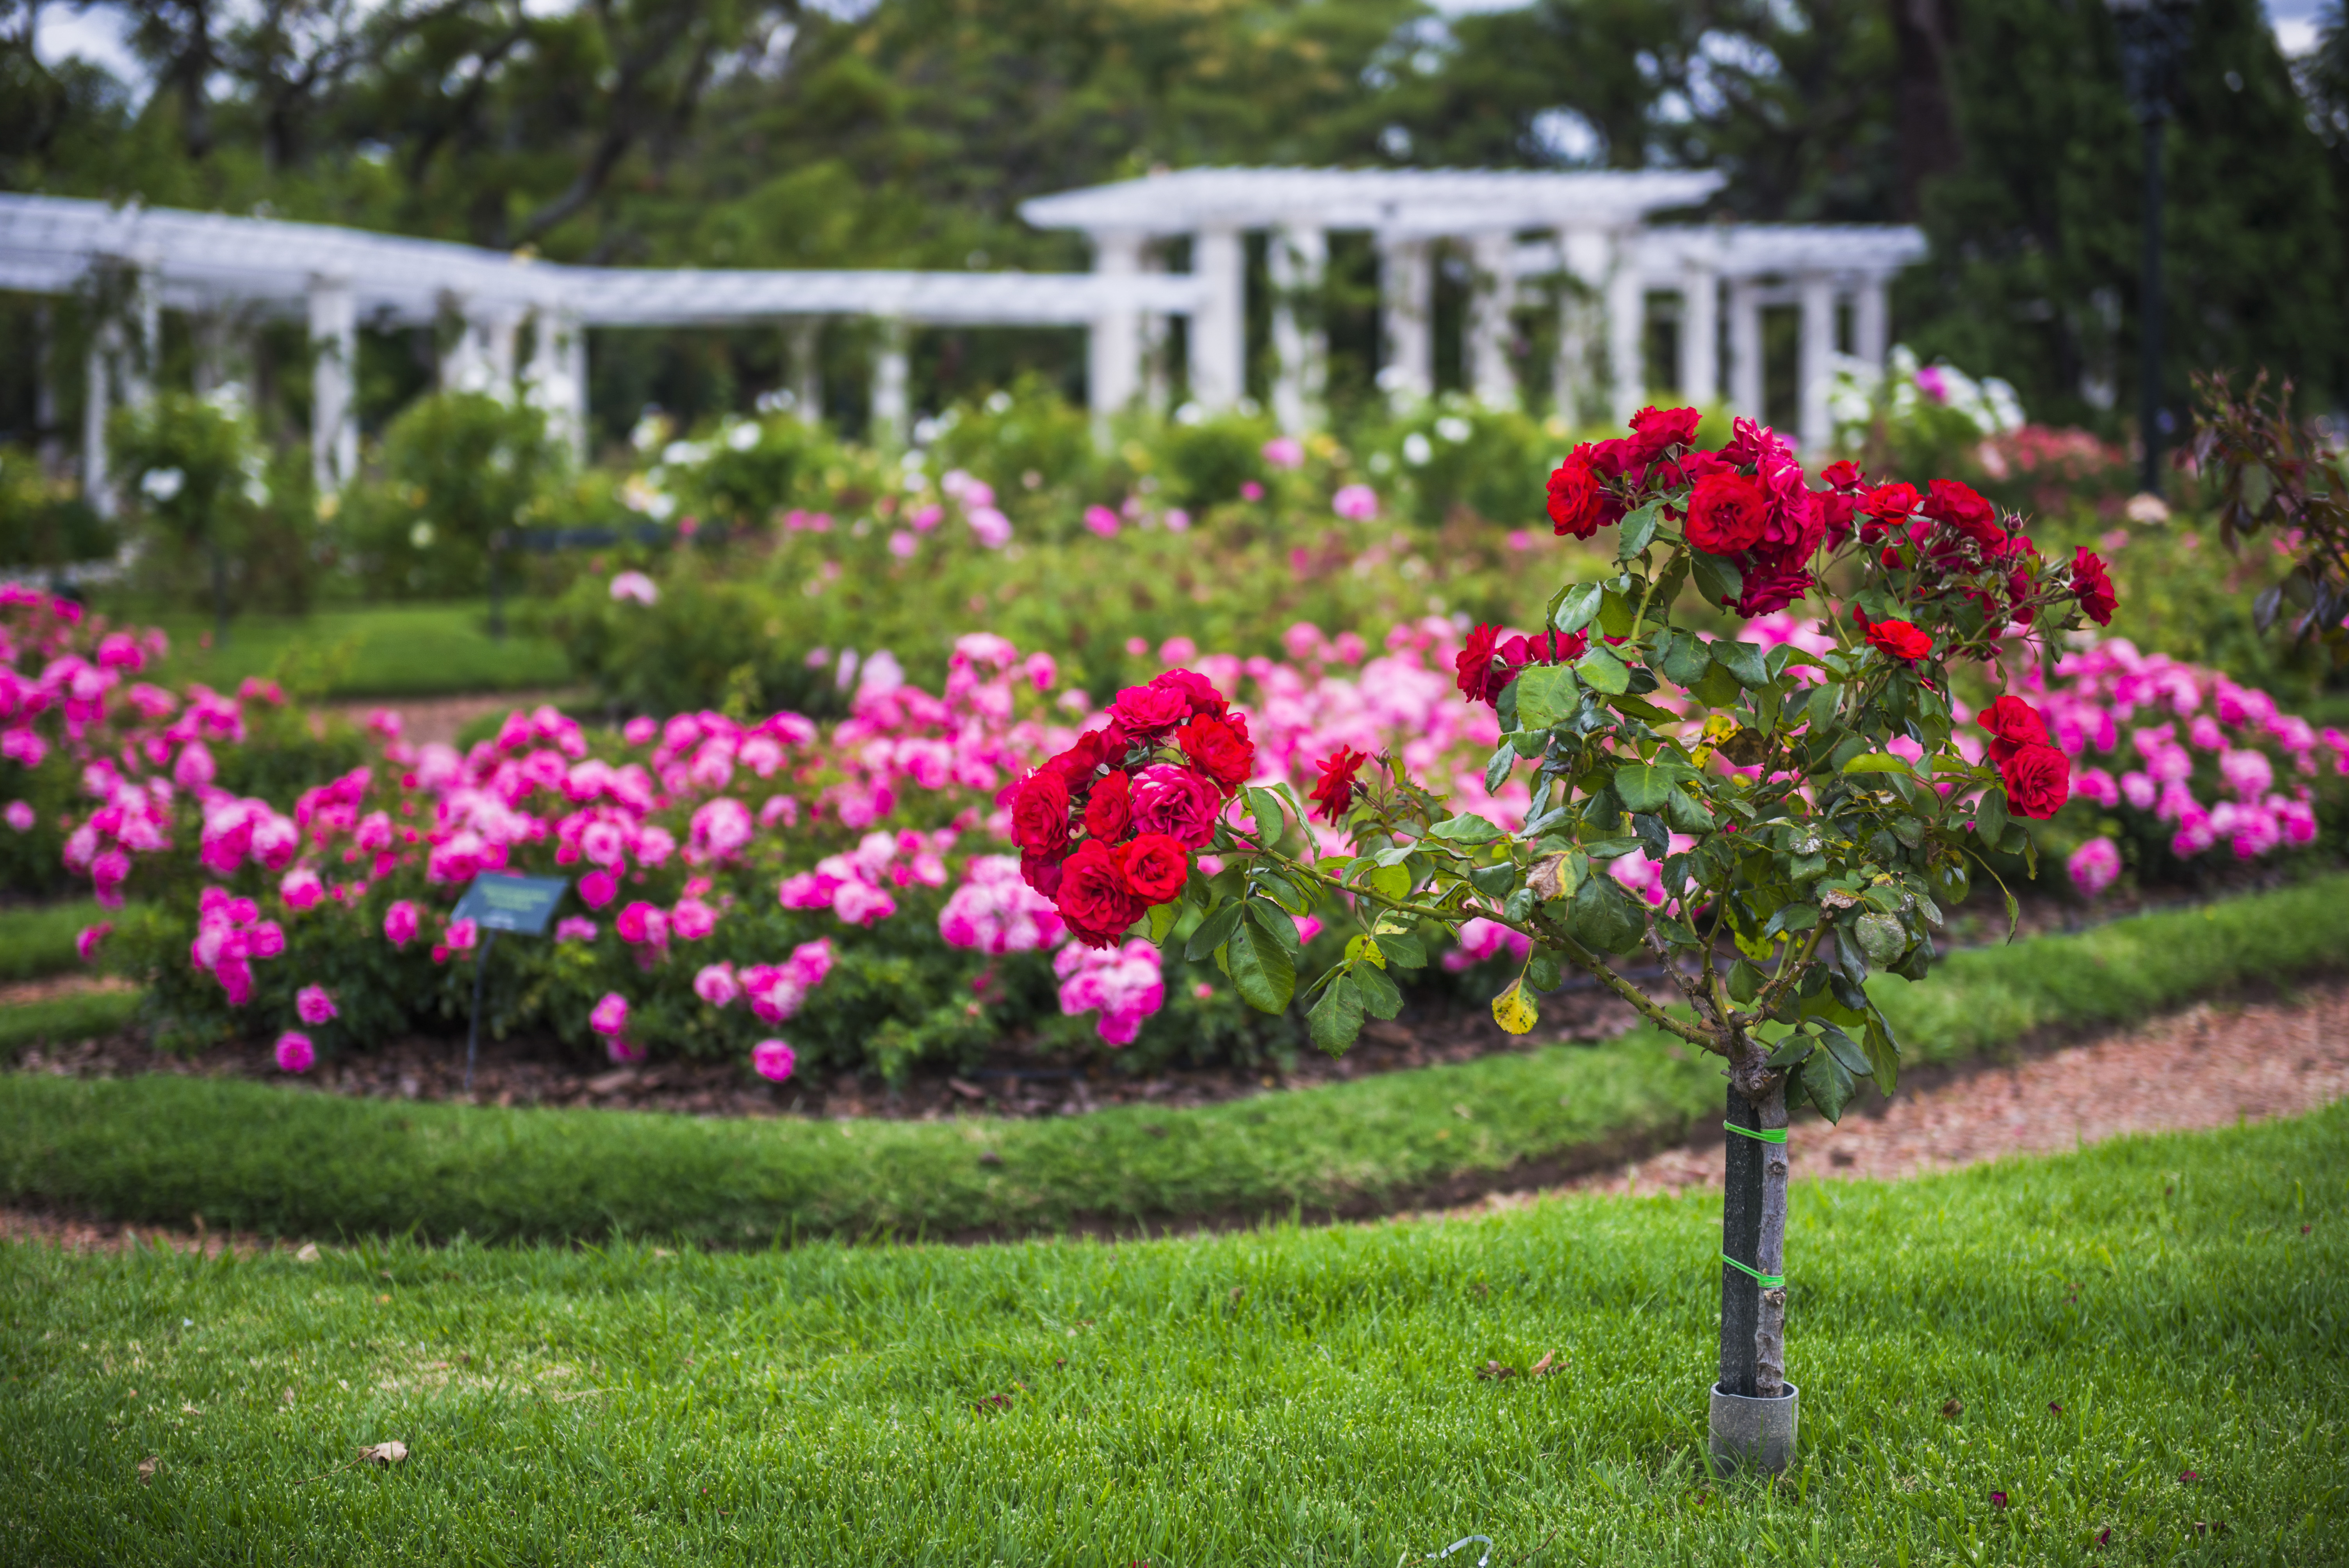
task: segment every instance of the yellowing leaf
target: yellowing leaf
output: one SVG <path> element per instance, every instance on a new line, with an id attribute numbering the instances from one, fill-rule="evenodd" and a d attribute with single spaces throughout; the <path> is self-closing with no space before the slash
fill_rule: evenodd
<path id="1" fill-rule="evenodd" d="M 1526 994 L 1520 981 L 1513 983 L 1492 1001 L 1492 1012 L 1495 1021 L 1505 1031 L 1513 1035 L 1523 1035 L 1530 1031 L 1538 1020 L 1538 1010 L 1532 998 Z"/>

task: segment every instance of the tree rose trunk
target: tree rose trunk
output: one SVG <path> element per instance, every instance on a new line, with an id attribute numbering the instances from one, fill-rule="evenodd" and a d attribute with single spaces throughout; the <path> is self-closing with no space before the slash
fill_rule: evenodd
<path id="1" fill-rule="evenodd" d="M 1761 1161 L 1760 1212 L 1754 1268 L 1762 1274 L 1783 1278 L 1789 1158 L 1788 1144 L 1742 1140 L 1754 1145 Z M 1776 1398 L 1784 1393 L 1785 1286 L 1758 1287 L 1756 1323 L 1754 1327 L 1755 1397 Z M 1784 1130 L 1788 1124 L 1784 1076 L 1777 1078 L 1757 1108 L 1759 1120 L 1746 1124 L 1761 1130 Z"/>
<path id="2" fill-rule="evenodd" d="M 1752 1261 L 1758 1255 L 1762 1217 L 1762 1144 L 1734 1132 L 1726 1135 L 1723 1240 L 1720 1385 L 1723 1393 L 1749 1398 L 1757 1397 L 1756 1336 L 1760 1305 L 1758 1282 L 1726 1260 Z M 1725 1121 L 1735 1126 L 1756 1127 L 1758 1109 L 1733 1081 L 1726 1093 Z"/>

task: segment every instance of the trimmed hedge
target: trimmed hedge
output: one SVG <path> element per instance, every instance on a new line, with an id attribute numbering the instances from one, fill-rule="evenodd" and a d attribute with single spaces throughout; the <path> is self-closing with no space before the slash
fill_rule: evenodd
<path id="1" fill-rule="evenodd" d="M 1716 1067 L 1645 1030 L 1598 1047 L 1556 1047 L 1184 1111 L 1127 1107 L 1071 1119 L 939 1122 L 699 1121 L 657 1114 L 382 1103 L 253 1083 L 157 1076 L 108 1082 L 16 1075 L 0 1078 L 0 1195 L 122 1220 L 209 1222 L 275 1233 L 585 1240 L 630 1233 L 736 1245 L 806 1235 L 934 1237 L 1287 1215 L 1361 1213 L 1559 1175 L 1647 1143 L 1678 1138 L 1720 1105 Z M 1924 985 L 1886 981 L 1881 995 L 1911 1063 L 1957 1061 L 2050 1026 L 2122 1023 L 2210 991 L 2291 977 L 2349 959 L 2348 878 L 2334 874 L 2277 892 L 1951 957 Z"/>

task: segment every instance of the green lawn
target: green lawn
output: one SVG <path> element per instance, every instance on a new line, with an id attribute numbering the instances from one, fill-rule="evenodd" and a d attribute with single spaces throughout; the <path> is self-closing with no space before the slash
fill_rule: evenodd
<path id="1" fill-rule="evenodd" d="M 1379 1212 L 1454 1181 L 1521 1184 L 1638 1141 L 1675 1140 L 1723 1105 L 1716 1066 L 1645 1030 L 1598 1047 L 1561 1046 L 1180 1111 L 1133 1106 L 1075 1118 L 914 1122 L 722 1121 L 597 1110 L 508 1109 L 356 1099 L 262 1083 L 156 1076 L 105 1082 L 0 1074 L 0 1201 L 44 1202 L 115 1219 L 177 1222 L 199 1210 L 219 1223 L 295 1235 L 413 1234 L 554 1240 L 645 1233 L 749 1245 L 779 1234 L 939 1236 L 1055 1230 L 1085 1220 L 1123 1227 L 1184 1217 Z M 1878 982 L 1911 1062 L 1952 1060 L 1994 1050 L 2034 1027 L 2122 1021 L 2224 987 L 2349 962 L 2349 923 L 2337 916 L 2349 878 L 2325 877 L 2279 892 L 1951 956 L 1929 983 Z"/>
<path id="2" fill-rule="evenodd" d="M 1580 1198 L 1473 1222 L 1262 1232 L 1152 1243 L 1042 1243 L 973 1250 L 824 1243 L 750 1253 L 398 1243 L 208 1262 L 145 1249 L 112 1258 L 0 1243 L 0 1560 L 56 1564 L 243 1562 L 1394 1564 L 1475 1532 L 1506 1563 L 2317 1563 L 2349 1559 L 2341 1368 L 2349 1359 L 2349 1105 L 2307 1118 L 2209 1134 L 2143 1139 L 1899 1184 L 1797 1184 L 1789 1224 L 1790 1370 L 1803 1387 L 1803 1464 L 1780 1484 L 1709 1482 L 1697 1470 L 1718 1304 L 1717 1200 Z M 411 1450 L 398 1470 L 332 1469 L 390 1438 Z M 1556 1350 L 1560 1375 L 1478 1381 L 1487 1359 L 1523 1368 Z"/>
<path id="3" fill-rule="evenodd" d="M 89 898 L 51 904 L 0 909 L 0 983 L 18 982 L 76 971 L 83 967 L 74 943 L 79 930 L 101 921 L 120 921 L 136 913 L 136 905 L 125 911 L 109 912 Z"/>
<path id="4" fill-rule="evenodd" d="M 181 613 L 151 618 L 171 635 L 171 655 L 157 680 L 171 686 L 199 681 L 226 691 L 248 676 L 266 675 L 289 650 L 322 654 L 351 642 L 351 659 L 325 695 L 335 697 L 413 696 L 560 686 L 571 678 L 567 660 L 558 645 L 512 630 L 512 604 L 508 605 L 510 631 L 502 642 L 487 634 L 487 600 L 328 609 L 303 617 L 251 615 L 233 621 L 228 643 L 205 649 L 201 641 L 212 629 L 210 617 Z"/>

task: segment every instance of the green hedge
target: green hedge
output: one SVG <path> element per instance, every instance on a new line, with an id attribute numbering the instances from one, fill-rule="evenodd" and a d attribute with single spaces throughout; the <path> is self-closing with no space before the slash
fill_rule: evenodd
<path id="1" fill-rule="evenodd" d="M 1123 1108 L 1075 1119 L 931 1122 L 697 1121 L 667 1115 L 388 1104 L 252 1083 L 165 1077 L 90 1082 L 21 1075 L 0 1078 L 0 1196 L 128 1220 L 207 1222 L 276 1233 L 573 1238 L 636 1233 L 730 1243 L 802 1235 L 953 1235 L 1299 1213 L 1362 1212 L 1562 1173 L 1655 1140 L 1675 1139 L 1720 1104 L 1715 1067 L 1644 1031 L 1596 1048 L 1559 1047 L 1187 1110 Z M 2336 915 L 2349 879 L 2331 875 L 2281 892 L 1954 956 L 1923 986 L 1889 981 L 1883 996 L 1912 1062 L 1958 1060 L 2050 1026 L 2117 1023 L 2216 989 L 2289 977 L 2349 959 L 2349 923 Z"/>

